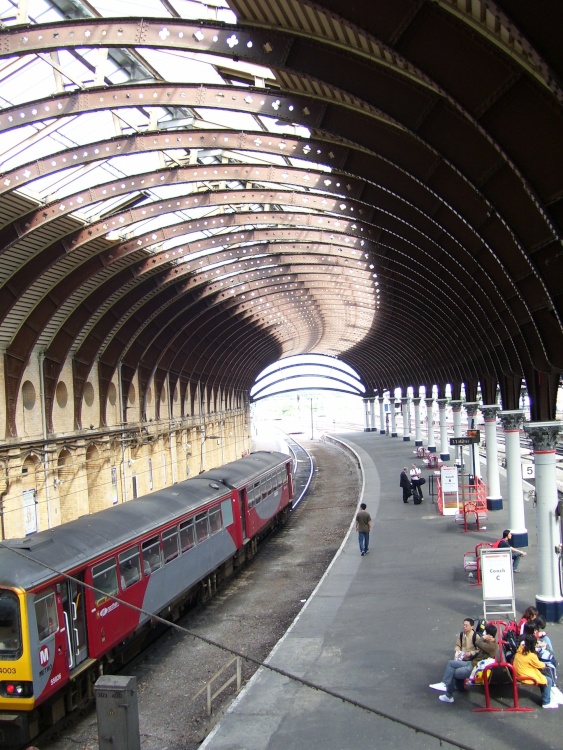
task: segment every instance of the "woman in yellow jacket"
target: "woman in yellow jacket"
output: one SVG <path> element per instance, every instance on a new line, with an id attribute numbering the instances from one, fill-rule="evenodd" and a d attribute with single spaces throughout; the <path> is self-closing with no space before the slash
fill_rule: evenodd
<path id="1" fill-rule="evenodd" d="M 513 665 L 517 679 L 525 681 L 527 677 L 539 685 L 542 696 L 542 708 L 558 708 L 560 703 L 552 701 L 551 694 L 552 681 L 550 676 L 545 673 L 545 663 L 539 660 L 535 650 L 536 646 L 536 638 L 532 635 L 525 635 L 514 657 Z"/>

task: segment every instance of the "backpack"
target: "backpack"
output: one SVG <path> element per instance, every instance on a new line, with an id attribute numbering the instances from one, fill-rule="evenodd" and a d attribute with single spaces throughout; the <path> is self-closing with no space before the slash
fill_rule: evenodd
<path id="1" fill-rule="evenodd" d="M 499 545 L 502 540 L 503 539 L 498 539 L 492 544 L 492 548 L 499 548 Z"/>
<path id="2" fill-rule="evenodd" d="M 516 623 L 513 621 L 507 624 L 502 634 L 502 646 L 505 659 L 508 663 L 512 663 L 512 662 L 520 644 L 522 637 L 519 631 Z"/>

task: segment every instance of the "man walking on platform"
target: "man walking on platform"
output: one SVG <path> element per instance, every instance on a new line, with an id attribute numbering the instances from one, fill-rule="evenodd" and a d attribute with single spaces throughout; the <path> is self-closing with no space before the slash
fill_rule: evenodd
<path id="1" fill-rule="evenodd" d="M 368 553 L 369 549 L 370 529 L 371 531 L 372 522 L 370 514 L 366 510 L 367 504 L 363 503 L 359 507 L 361 508 L 356 517 L 356 530 L 358 533 L 359 544 L 361 555 L 362 556 Z"/>
<path id="2" fill-rule="evenodd" d="M 400 478 L 400 486 L 403 490 L 403 502 L 408 504 L 408 498 L 412 495 L 412 490 L 411 483 L 407 467 L 404 467 L 401 473 Z"/>

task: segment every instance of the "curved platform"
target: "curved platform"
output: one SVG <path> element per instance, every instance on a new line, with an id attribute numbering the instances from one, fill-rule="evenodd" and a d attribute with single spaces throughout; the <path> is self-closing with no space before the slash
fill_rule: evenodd
<path id="1" fill-rule="evenodd" d="M 515 732 L 529 732 L 535 748 L 559 747 L 563 709 L 552 711 L 541 710 L 539 690 L 520 689 L 520 705 L 537 707 L 537 712 L 524 714 L 474 714 L 471 709 L 484 705 L 484 692 L 479 686 L 455 695 L 454 705 L 441 703 L 428 685 L 441 679 L 446 660 L 452 658 L 455 639 L 465 616 L 482 617 L 482 587 L 469 585 L 463 569 L 463 555 L 479 542 L 492 541 L 500 536 L 509 516 L 506 510 L 490 513 L 486 528 L 466 533 L 452 519 L 440 516 L 426 490 L 422 505 L 403 504 L 398 477 L 403 466 L 416 462 L 411 445 L 373 433 L 350 433 L 338 436 L 358 453 L 365 473 L 364 499 L 375 522 L 368 556 L 361 557 L 353 525 L 325 576 L 287 633 L 270 655 L 269 664 L 278 671 L 262 668 L 249 683 L 202 745 L 205 750 L 294 750 L 354 750 L 358 748 L 402 747 L 414 750 L 443 747 L 514 749 Z M 534 507 L 526 507 L 530 541 L 529 553 L 515 579 L 517 615 L 535 601 L 537 582 Z M 561 662 L 563 653 L 563 625 L 548 624 L 548 632 Z M 510 689 L 503 692 L 501 699 L 493 692 L 493 705 L 512 706 Z"/>

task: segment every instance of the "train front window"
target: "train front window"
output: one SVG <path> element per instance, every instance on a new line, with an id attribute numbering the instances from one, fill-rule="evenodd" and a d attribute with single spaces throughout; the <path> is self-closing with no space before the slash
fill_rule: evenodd
<path id="1" fill-rule="evenodd" d="M 17 659 L 21 654 L 21 634 L 19 604 L 17 596 L 10 591 L 0 590 L 0 659 L 4 660 Z"/>
<path id="2" fill-rule="evenodd" d="M 39 641 L 45 640 L 58 630 L 58 621 L 54 591 L 51 589 L 35 596 L 34 603 Z"/>

